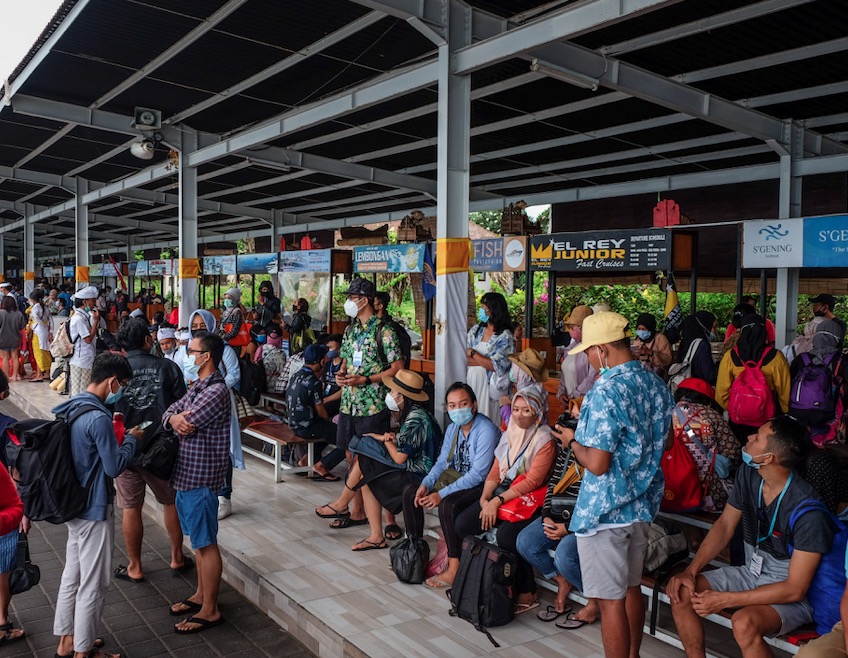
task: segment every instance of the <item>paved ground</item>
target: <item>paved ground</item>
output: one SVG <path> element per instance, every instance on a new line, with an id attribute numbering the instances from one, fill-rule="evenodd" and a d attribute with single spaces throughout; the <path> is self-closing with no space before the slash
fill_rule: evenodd
<path id="1" fill-rule="evenodd" d="M 179 619 L 169 616 L 168 605 L 194 592 L 195 571 L 176 577 L 170 572 L 168 543 L 166 533 L 150 520 L 146 525 L 142 559 L 145 566 L 147 582 L 138 584 L 114 580 L 107 592 L 101 634 L 106 641 L 106 650 L 134 658 L 169 656 L 184 658 L 216 656 L 264 656 L 304 658 L 314 655 L 226 584 L 222 583 L 220 602 L 227 624 L 196 635 L 180 636 L 173 633 L 173 624 Z M 63 566 L 67 533 L 65 526 L 37 523 L 30 534 L 31 560 L 41 568 L 41 584 L 12 600 L 11 620 L 27 630 L 27 639 L 2 648 L 0 656 L 54 656 L 57 643 L 52 628 L 56 596 Z M 113 565 L 127 564 L 118 516 Z M 8 402 L 1 402 L 0 411 L 18 418 L 24 417 L 24 413 Z"/>

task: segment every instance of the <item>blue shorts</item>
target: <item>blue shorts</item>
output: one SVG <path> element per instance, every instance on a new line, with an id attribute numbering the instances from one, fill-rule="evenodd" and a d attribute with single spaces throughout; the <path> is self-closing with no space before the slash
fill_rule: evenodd
<path id="1" fill-rule="evenodd" d="M 7 573 L 16 567 L 17 557 L 18 535 L 18 528 L 0 537 L 0 573 Z"/>
<path id="2" fill-rule="evenodd" d="M 183 534 L 190 537 L 192 550 L 197 550 L 217 543 L 218 519 L 217 521 L 218 503 L 217 493 L 206 487 L 202 487 L 185 491 L 176 491 L 176 508 Z"/>

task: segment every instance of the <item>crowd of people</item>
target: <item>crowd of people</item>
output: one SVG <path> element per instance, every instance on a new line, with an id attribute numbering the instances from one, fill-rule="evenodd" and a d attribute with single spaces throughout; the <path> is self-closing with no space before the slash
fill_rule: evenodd
<path id="1" fill-rule="evenodd" d="M 54 625 L 58 655 L 98 655 L 97 626 L 109 577 L 144 583 L 142 508 L 147 487 L 162 506 L 171 547 L 170 567 L 176 574 L 197 569 L 197 589 L 171 606 L 177 633 L 198 633 L 224 622 L 216 600 L 223 565 L 217 546 L 218 521 L 232 513 L 232 469 L 243 468 L 239 414 L 254 385 L 281 396 L 281 417 L 298 436 L 319 440 L 311 482 L 345 481 L 339 496 L 314 511 L 335 530 L 368 525 L 368 535 L 351 544 L 352 551 L 382 550 L 403 536 L 424 537 L 426 510 L 436 510 L 446 556 L 439 572 L 424 581 L 429 588 L 451 588 L 459 576 L 465 536 L 483 536 L 516 556 L 515 615 L 537 609 L 537 619 L 569 630 L 600 621 L 605 653 L 610 657 L 638 655 L 645 615 L 640 585 L 652 521 L 675 492 L 663 469 L 676 442 L 690 454 L 700 498 L 688 510 L 717 514 L 692 561 L 667 584 L 675 623 L 688 656 L 705 655 L 702 616 L 732 608 L 734 636 L 747 657 L 769 654 L 763 636 L 785 633 L 815 621 L 824 632 L 819 613 L 805 597 L 822 558 L 830 553 L 848 502 L 848 453 L 844 452 L 844 323 L 832 313 L 837 301 L 825 294 L 814 299 L 815 319 L 786 350 L 776 350 L 773 327 L 746 301 L 735 308 L 723 347 L 716 342 L 716 317 L 704 310 L 684 319 L 678 342 L 663 334 L 655 317 L 642 313 L 634 322 L 601 306 L 577 305 L 562 321 L 568 333 L 558 386 L 553 385 L 543 356 L 534 348 L 519 349 L 505 299 L 498 292 L 482 295 L 477 321 L 467 332 L 467 376 L 447 387 L 445 429 L 433 414 L 432 383 L 409 368 L 408 337 L 388 313 L 389 300 L 368 279 L 352 279 L 343 308 L 350 321 L 343 334 L 323 334 L 314 327 L 307 299 L 296 299 L 286 315 L 270 281 L 261 283 L 258 307 L 246 309 L 237 286 L 224 292 L 220 317 L 207 310 L 194 311 L 186 328 L 126 307 L 126 295 L 88 286 L 74 293 L 67 329 L 72 351 L 66 358 L 69 399 L 53 411 L 71 419 L 71 447 L 78 480 L 90 483 L 88 503 L 80 517 L 68 522 L 69 540 Z M 13 293 L 0 300 L 0 399 L 22 375 L 13 344 L 49 355 L 62 308 L 58 295 L 35 288 L 26 307 Z M 29 521 L 13 519 L 0 541 L 0 642 L 20 639 L 25 633 L 11 624 L 2 579 L 14 563 L 9 546 Z M 120 508 L 128 565 L 111 566 L 113 502 Z M 43 355 L 35 355 L 31 381 L 50 379 L 59 370 Z M 554 603 L 541 609 L 535 573 L 556 583 Z M 152 467 L 151 454 L 172 449 L 171 470 Z M 576 588 L 589 602 L 574 612 L 568 598 Z M 705 569 L 719 555 L 731 555 L 728 567 Z M 549 399 L 565 413 L 549 424 Z M 828 640 L 826 636 L 803 649 L 811 657 Z M 103 319 L 118 316 L 118 331 L 111 336 Z M 290 459 L 305 466 L 305 451 L 294 451 Z M 189 538 L 194 558 L 183 553 L 184 535 Z M 821 505 L 794 515 L 809 500 Z M 333 472 L 346 461 L 344 478 Z M 144 290 L 147 305 L 156 298 Z"/>

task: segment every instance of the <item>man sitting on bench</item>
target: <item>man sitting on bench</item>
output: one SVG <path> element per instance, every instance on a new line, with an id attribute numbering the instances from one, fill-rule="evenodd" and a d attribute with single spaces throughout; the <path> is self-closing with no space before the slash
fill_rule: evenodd
<path id="1" fill-rule="evenodd" d="M 688 568 L 670 580 L 667 589 L 677 630 L 689 658 L 705 656 L 704 633 L 700 618 L 729 608 L 736 609 L 731 618 L 734 637 L 746 658 L 773 655 L 762 637 L 788 633 L 812 621 L 812 610 L 805 597 L 822 555 L 829 552 L 834 533 L 827 516 L 814 509 L 798 517 L 793 538 L 789 525 L 790 514 L 802 501 L 820 498 L 814 488 L 793 470 L 804 458 L 809 442 L 805 428 L 790 416 L 780 416 L 762 425 L 743 448 L 743 465 L 737 470 L 735 485 L 723 513 L 708 533 Z M 701 572 L 729 543 L 741 520 L 744 535 L 745 565 Z M 788 546 L 790 538 L 794 543 L 794 551 L 790 557 Z"/>

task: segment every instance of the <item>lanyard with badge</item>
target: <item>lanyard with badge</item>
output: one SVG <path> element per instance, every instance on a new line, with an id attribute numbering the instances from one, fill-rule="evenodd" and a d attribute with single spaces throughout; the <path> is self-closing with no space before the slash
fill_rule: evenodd
<path id="1" fill-rule="evenodd" d="M 361 329 L 355 332 L 354 339 L 354 349 L 352 357 L 352 366 L 357 368 L 362 367 L 363 361 L 363 345 L 368 334 L 373 317 L 372 317 L 366 325 L 361 327 Z"/>
<path id="2" fill-rule="evenodd" d="M 782 500 L 792 481 L 795 474 L 791 472 L 777 499 L 777 503 L 766 535 L 760 536 L 761 509 L 765 517 L 765 508 L 762 507 L 763 503 L 763 490 L 764 480 L 760 484 L 758 497 L 757 520 L 756 543 L 751 560 L 750 571 L 755 577 L 759 577 L 762 571 L 764 559 L 759 553 L 759 545 L 768 539 L 773 534 L 780 507 Z"/>

